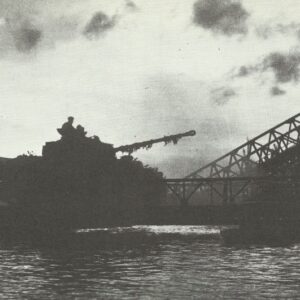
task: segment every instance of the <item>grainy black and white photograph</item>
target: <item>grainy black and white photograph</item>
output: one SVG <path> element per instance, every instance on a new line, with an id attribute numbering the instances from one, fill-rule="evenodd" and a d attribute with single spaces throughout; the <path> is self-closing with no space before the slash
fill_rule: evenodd
<path id="1" fill-rule="evenodd" d="M 163 300 L 168 299 L 299 299 L 300 291 L 300 1 L 294 0 L 0 0 L 0 299 L 56 300 L 123 299 Z"/>

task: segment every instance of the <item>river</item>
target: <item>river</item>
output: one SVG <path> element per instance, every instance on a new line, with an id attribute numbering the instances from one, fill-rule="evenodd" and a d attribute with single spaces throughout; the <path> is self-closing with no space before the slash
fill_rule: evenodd
<path id="1" fill-rule="evenodd" d="M 224 247 L 220 241 L 219 227 L 197 226 L 136 226 L 129 228 L 121 228 L 78 231 L 74 240 L 68 240 L 58 246 L 50 243 L 46 246 L 18 242 L 0 243 L 0 299 L 7 299 L 200 299 L 288 299 L 300 297 L 300 244 L 287 247 Z"/>

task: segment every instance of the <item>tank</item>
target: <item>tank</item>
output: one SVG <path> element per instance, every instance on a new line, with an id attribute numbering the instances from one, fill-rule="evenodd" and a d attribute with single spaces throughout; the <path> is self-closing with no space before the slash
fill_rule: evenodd
<path id="1" fill-rule="evenodd" d="M 7 231 L 37 232 L 52 232 L 106 226 L 118 226 L 147 223 L 147 212 L 151 207 L 159 205 L 166 193 L 166 187 L 163 181 L 163 174 L 156 169 L 145 165 L 131 155 L 135 151 L 144 148 L 149 149 L 153 144 L 162 142 L 166 144 L 173 142 L 175 144 L 183 137 L 195 135 L 195 131 L 191 131 L 147 141 L 121 146 L 114 148 L 112 144 L 103 143 L 97 136 L 88 137 L 75 131 L 70 134 L 62 134 L 61 140 L 45 143 L 42 152 L 42 156 L 22 155 L 12 159 L 1 159 L 0 164 L 0 229 Z M 125 154 L 119 157 L 115 154 L 119 152 Z"/>

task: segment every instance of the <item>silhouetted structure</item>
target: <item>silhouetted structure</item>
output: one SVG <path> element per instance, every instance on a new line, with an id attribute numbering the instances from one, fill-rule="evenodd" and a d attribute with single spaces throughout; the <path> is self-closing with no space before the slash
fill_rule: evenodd
<path id="1" fill-rule="evenodd" d="M 58 133 L 63 137 L 61 138 L 72 138 L 75 134 L 75 128 L 73 126 L 74 119 L 73 117 L 69 117 L 67 122 L 64 123 L 61 128 L 57 129 Z"/>
<path id="2" fill-rule="evenodd" d="M 74 117 L 69 117 L 68 121 L 57 131 L 61 134 L 61 139 L 53 142 L 47 142 L 43 148 L 42 156 L 23 155 L 2 164 L 0 168 L 0 177 L 3 182 L 0 192 L 0 200 L 5 204 L 6 209 L 0 210 L 0 229 L 11 230 L 18 230 L 22 228 L 25 232 L 41 230 L 43 232 L 59 231 L 79 228 L 90 227 L 135 224 L 146 218 L 149 207 L 158 205 L 165 196 L 166 189 L 163 179 L 163 174 L 156 169 L 146 166 L 141 162 L 129 155 L 117 159 L 116 152 L 120 151 L 131 153 L 142 147 L 148 148 L 155 143 L 162 142 L 168 143 L 173 141 L 175 144 L 182 137 L 196 134 L 192 132 L 170 136 L 145 142 L 113 148 L 113 145 L 101 142 L 98 137 L 87 137 L 84 128 L 79 124 L 75 130 L 73 126 Z"/>
<path id="3" fill-rule="evenodd" d="M 300 203 L 299 199 L 300 193 L 300 113 L 273 127 L 222 156 L 191 173 L 184 178 L 176 179 L 167 179 L 166 183 L 171 194 L 180 202 L 182 206 L 186 207 L 195 199 L 206 199 L 212 207 L 212 212 L 216 211 L 213 205 L 223 205 L 225 212 L 225 206 L 232 206 L 232 222 L 240 225 L 240 231 L 230 231 L 230 237 L 235 237 L 239 240 L 245 239 L 249 241 L 285 241 L 300 238 Z M 238 214 L 233 213 L 238 210 Z M 228 238 L 229 234 L 224 234 Z"/>

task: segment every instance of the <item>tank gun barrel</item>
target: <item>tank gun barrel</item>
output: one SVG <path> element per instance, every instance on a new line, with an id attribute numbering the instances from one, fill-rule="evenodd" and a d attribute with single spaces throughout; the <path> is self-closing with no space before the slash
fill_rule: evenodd
<path id="1" fill-rule="evenodd" d="M 149 140 L 148 141 L 140 142 L 132 144 L 120 146 L 114 149 L 115 152 L 121 152 L 130 154 L 142 148 L 148 149 L 152 147 L 153 144 L 164 142 L 165 144 L 166 145 L 172 142 L 174 143 L 172 144 L 177 144 L 179 140 L 180 139 L 184 137 L 190 136 L 194 136 L 196 133 L 195 129 L 187 132 L 174 135 L 165 136 L 161 138 Z"/>

